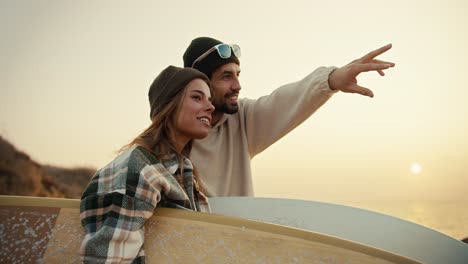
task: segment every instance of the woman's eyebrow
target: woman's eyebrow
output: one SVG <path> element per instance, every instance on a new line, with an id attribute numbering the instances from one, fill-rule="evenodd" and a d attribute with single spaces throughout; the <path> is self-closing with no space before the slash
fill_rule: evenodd
<path id="1" fill-rule="evenodd" d="M 195 89 L 193 90 L 188 91 L 191 92 L 195 93 L 208 97 L 209 102 L 210 101 L 212 100 L 211 95 L 209 95 L 205 94 L 202 90 Z"/>
<path id="2" fill-rule="evenodd" d="M 198 93 L 204 95 L 206 94 L 201 90 L 195 89 L 194 90 L 190 90 L 190 92 Z"/>

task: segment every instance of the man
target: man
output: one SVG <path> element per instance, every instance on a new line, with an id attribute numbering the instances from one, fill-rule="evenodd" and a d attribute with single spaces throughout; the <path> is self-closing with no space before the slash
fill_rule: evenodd
<path id="1" fill-rule="evenodd" d="M 340 68 L 334 67 L 323 67 L 319 68 L 298 82 L 287 84 L 273 91 L 270 95 L 264 96 L 256 100 L 250 99 L 238 99 L 241 86 L 239 81 L 240 69 L 240 47 L 234 44 L 230 46 L 210 37 L 202 37 L 193 39 L 183 55 L 184 67 L 192 67 L 206 74 L 210 79 L 214 94 L 213 103 L 216 109 L 212 114 L 212 129 L 207 138 L 194 141 L 191 158 L 200 173 L 203 189 L 208 196 L 254 196 L 250 162 L 253 157 L 261 152 L 285 135 L 304 121 L 326 102 L 336 92 L 356 93 L 366 96 L 373 97 L 372 91 L 357 84 L 356 78 L 359 73 L 370 71 L 376 71 L 383 76 L 383 70 L 393 67 L 394 63 L 377 60 L 374 58 L 391 48 L 390 44 L 378 49 L 347 65 Z"/>

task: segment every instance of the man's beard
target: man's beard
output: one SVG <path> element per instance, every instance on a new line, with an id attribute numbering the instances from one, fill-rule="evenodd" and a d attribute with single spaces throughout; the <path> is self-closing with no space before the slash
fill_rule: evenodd
<path id="1" fill-rule="evenodd" d="M 238 104 L 234 105 L 231 105 L 224 100 L 220 102 L 215 102 L 214 106 L 215 106 L 216 111 L 222 112 L 228 114 L 234 114 L 238 112 L 238 108 L 239 110 Z M 232 97 L 232 94 L 228 94 L 225 98 L 222 99 L 229 98 L 231 95 Z"/>
<path id="2" fill-rule="evenodd" d="M 217 106 L 216 109 L 217 110 L 227 114 L 234 114 L 238 112 L 238 105 L 232 106 L 226 103 L 224 103 L 218 108 Z"/>

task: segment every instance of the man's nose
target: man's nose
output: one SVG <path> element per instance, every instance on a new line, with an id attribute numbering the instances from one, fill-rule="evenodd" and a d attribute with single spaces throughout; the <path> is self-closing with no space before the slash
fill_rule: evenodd
<path id="1" fill-rule="evenodd" d="M 241 90 L 241 86 L 240 83 L 239 78 L 235 77 L 237 78 L 234 78 L 233 83 L 231 87 L 231 90 L 238 92 Z"/>

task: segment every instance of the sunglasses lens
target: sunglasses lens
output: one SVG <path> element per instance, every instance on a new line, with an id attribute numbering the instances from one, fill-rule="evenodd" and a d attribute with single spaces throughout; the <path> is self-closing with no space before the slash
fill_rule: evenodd
<path id="1" fill-rule="evenodd" d="M 241 51 L 240 46 L 236 44 L 232 44 L 232 46 L 231 44 L 232 50 L 235 56 L 239 58 L 241 57 Z"/>
<path id="2" fill-rule="evenodd" d="M 226 44 L 221 44 L 223 45 L 219 45 L 217 49 L 220 57 L 225 59 L 231 57 L 231 48 L 230 46 Z"/>

